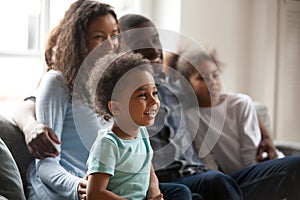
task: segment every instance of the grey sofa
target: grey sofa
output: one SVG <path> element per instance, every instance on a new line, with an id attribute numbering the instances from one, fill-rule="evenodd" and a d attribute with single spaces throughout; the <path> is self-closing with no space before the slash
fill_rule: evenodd
<path id="1" fill-rule="evenodd" d="M 28 165 L 33 159 L 33 158 L 29 153 L 29 152 L 25 143 L 24 136 L 21 130 L 11 122 L 11 121 L 4 117 L 0 115 L 0 136 L 8 148 L 12 155 L 16 163 L 19 170 L 21 176 L 24 189 L 25 189 L 27 185 L 26 178 L 26 170 Z M 3 154 L 3 152 L 0 153 Z"/>
<path id="2" fill-rule="evenodd" d="M 34 159 L 29 153 L 26 145 L 24 141 L 24 136 L 21 130 L 16 126 L 12 122 L 6 118 L 0 115 L 0 136 L 10 151 L 15 160 L 21 176 L 24 188 L 26 188 L 27 184 L 26 179 L 26 171 L 28 164 Z M 300 154 L 300 143 L 294 142 L 275 141 L 276 147 L 280 150 L 286 155 L 296 155 Z M 270 128 L 270 121 L 267 107 L 263 104 L 259 102 L 255 102 L 255 106 L 258 114 L 267 127 Z"/>

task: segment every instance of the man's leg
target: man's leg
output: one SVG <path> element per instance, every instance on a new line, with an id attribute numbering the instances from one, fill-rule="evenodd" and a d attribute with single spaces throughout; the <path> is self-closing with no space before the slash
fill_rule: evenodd
<path id="1" fill-rule="evenodd" d="M 202 195 L 204 199 L 215 200 L 242 200 L 243 196 L 239 187 L 235 181 L 234 179 L 233 179 L 229 176 L 222 173 L 218 171 L 211 170 L 211 171 L 204 172 L 178 179 L 174 182 L 186 185 L 193 192 L 191 193 L 196 193 Z"/>
<path id="2" fill-rule="evenodd" d="M 279 199 L 300 200 L 300 191 L 299 187 L 300 183 L 300 156 L 292 156 L 273 160 L 263 162 L 246 168 L 235 173 L 231 175 L 236 181 L 239 185 L 243 193 L 246 200 L 253 200 L 251 199 L 260 200 L 270 199 L 275 200 Z"/>
<path id="3" fill-rule="evenodd" d="M 192 197 L 192 194 L 190 190 L 187 186 L 181 184 L 173 183 L 160 183 L 160 185 L 159 186 L 161 191 L 164 196 L 164 200 L 200 200 L 204 200 L 204 199 L 197 195 L 197 196 Z"/>

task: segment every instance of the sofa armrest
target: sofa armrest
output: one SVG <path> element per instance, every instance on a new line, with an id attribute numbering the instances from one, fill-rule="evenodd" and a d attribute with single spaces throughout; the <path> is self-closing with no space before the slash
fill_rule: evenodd
<path id="1" fill-rule="evenodd" d="M 16 126 L 9 120 L 6 118 L 2 116 L 0 116 L 0 136 L 10 151 L 15 161 L 20 172 L 24 188 L 26 188 L 27 184 L 26 177 L 26 173 L 28 165 L 33 159 L 33 158 L 30 154 L 25 143 L 24 135 L 20 129 Z"/>
<path id="2" fill-rule="evenodd" d="M 274 143 L 276 147 L 277 148 L 285 154 L 286 156 L 291 155 L 300 155 L 300 144 L 299 142 L 285 141 L 279 140 L 275 140 Z"/>

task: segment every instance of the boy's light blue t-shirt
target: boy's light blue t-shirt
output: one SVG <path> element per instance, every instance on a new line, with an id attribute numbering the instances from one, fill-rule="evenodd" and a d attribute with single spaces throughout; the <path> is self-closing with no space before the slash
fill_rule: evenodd
<path id="1" fill-rule="evenodd" d="M 153 152 L 151 148 L 147 131 L 145 127 L 141 127 L 137 138 L 133 140 L 123 140 L 116 136 L 112 131 L 107 129 L 99 131 L 99 134 L 92 148 L 87 162 L 88 174 L 100 172 L 109 174 L 111 175 L 108 186 L 108 190 L 120 196 L 133 200 L 140 200 L 145 198 L 148 190 L 150 179 L 150 169 Z"/>

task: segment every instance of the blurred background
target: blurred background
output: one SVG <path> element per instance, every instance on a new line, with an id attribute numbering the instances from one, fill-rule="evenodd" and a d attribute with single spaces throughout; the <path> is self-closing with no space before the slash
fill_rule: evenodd
<path id="1" fill-rule="evenodd" d="M 158 28 L 170 30 L 180 33 L 209 49 L 215 48 L 226 67 L 223 72 L 226 92 L 240 92 L 248 94 L 255 101 L 261 102 L 267 106 L 271 121 L 271 128 L 274 139 L 283 141 L 300 142 L 300 92 L 300 0 L 167 0 L 103 0 L 102 2 L 108 3 L 114 7 L 118 17 L 128 13 L 142 14 L 149 18 L 156 24 Z M 0 73 L 0 114 L 9 115 L 16 102 L 21 101 L 26 97 L 33 94 L 41 76 L 43 75 L 45 63 L 43 58 L 44 46 L 49 31 L 56 25 L 70 5 L 75 0 L 13 0 L 13 1 L 0 1 Z"/>

